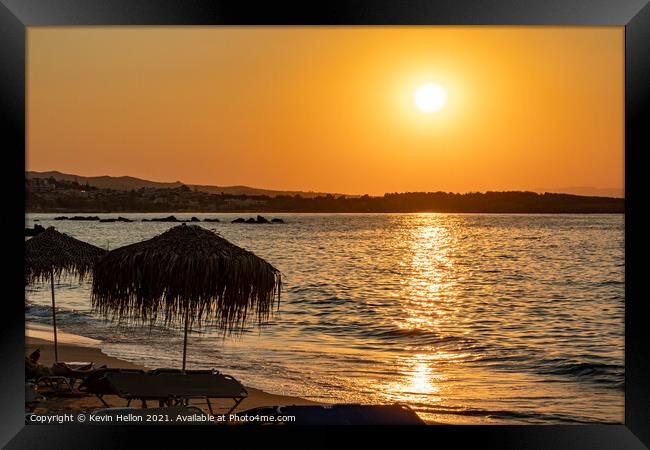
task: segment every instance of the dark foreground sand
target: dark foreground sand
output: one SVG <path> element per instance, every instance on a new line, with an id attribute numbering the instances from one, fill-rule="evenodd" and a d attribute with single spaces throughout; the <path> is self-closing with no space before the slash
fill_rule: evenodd
<path id="1" fill-rule="evenodd" d="M 124 368 L 152 369 L 105 355 L 99 348 L 100 342 L 90 339 L 65 333 L 59 333 L 58 337 L 59 345 L 59 359 L 70 362 L 77 361 L 93 361 L 97 367 L 104 365 L 109 367 Z M 55 412 L 90 411 L 105 407 L 95 396 L 76 394 L 68 394 L 64 396 L 49 396 L 44 392 L 48 400 L 35 409 L 36 413 Z M 300 405 L 311 405 L 319 403 L 297 397 L 272 394 L 261 390 L 246 386 L 248 397 L 240 403 L 235 412 L 242 411 L 261 406 Z M 35 325 L 28 328 L 26 339 L 26 356 L 39 347 L 41 354 L 39 363 L 50 367 L 54 360 L 53 342 L 48 339 L 52 335 Z M 216 413 L 224 413 L 235 403 L 231 400 L 210 400 Z M 126 401 L 116 396 L 105 396 L 104 398 L 111 407 L 126 406 Z M 190 403 L 209 413 L 206 402 L 197 400 Z M 139 402 L 132 402 L 131 406 L 140 406 Z"/>

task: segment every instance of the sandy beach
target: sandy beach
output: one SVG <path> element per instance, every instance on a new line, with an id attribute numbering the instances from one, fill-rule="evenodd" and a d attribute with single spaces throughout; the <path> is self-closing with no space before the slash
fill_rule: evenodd
<path id="1" fill-rule="evenodd" d="M 101 342 L 93 339 L 58 331 L 57 335 L 60 359 L 70 362 L 84 361 L 93 362 L 97 368 L 104 365 L 109 367 L 122 368 L 153 369 L 109 356 L 101 351 Z M 72 393 L 64 395 L 47 397 L 47 401 L 35 409 L 36 413 L 53 412 L 72 412 L 91 411 L 105 407 L 96 396 Z M 25 354 L 28 355 L 38 348 L 41 353 L 39 363 L 50 367 L 54 361 L 53 336 L 51 329 L 43 325 L 28 323 L 26 330 L 26 343 Z M 299 405 L 319 404 L 303 398 L 272 394 L 246 385 L 248 396 L 238 407 L 235 412 L 243 411 L 262 406 Z M 232 405 L 232 400 L 214 400 L 210 402 L 217 413 L 226 412 Z M 113 407 L 126 406 L 126 401 L 116 396 L 104 396 L 107 403 Z M 207 413 L 208 409 L 205 401 L 192 401 L 191 404 L 199 407 Z M 136 401 L 130 406 L 139 406 Z"/>

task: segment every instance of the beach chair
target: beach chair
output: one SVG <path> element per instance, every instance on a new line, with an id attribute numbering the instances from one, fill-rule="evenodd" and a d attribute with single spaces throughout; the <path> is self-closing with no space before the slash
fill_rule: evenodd
<path id="1" fill-rule="evenodd" d="M 234 410 L 249 394 L 241 383 L 231 376 L 218 373 L 191 373 L 163 372 L 155 374 L 149 373 L 144 374 L 130 373 L 110 373 L 106 374 L 107 381 L 118 395 L 128 401 L 128 406 L 133 399 L 141 400 L 143 408 L 147 406 L 147 401 L 158 401 L 160 405 L 170 406 L 174 405 L 185 404 L 191 399 L 205 399 L 211 414 L 215 414 L 210 399 L 231 399 L 235 402 L 228 414 Z"/>
<path id="2" fill-rule="evenodd" d="M 304 405 L 261 407 L 238 413 L 237 416 L 272 416 L 276 420 L 269 420 L 261 424 L 317 425 L 424 425 L 425 423 L 409 406 L 400 404 L 382 405 L 338 404 L 332 405 Z M 278 421 L 281 417 L 291 416 L 292 420 Z"/>
<path id="3" fill-rule="evenodd" d="M 181 369 L 171 368 L 161 368 L 148 371 L 137 369 L 109 368 L 99 368 L 81 382 L 78 388 L 79 392 L 95 395 L 102 403 L 106 408 L 111 407 L 103 396 L 108 395 L 118 395 L 105 377 L 106 373 L 135 373 L 142 374 L 147 373 L 151 374 L 168 373 L 182 373 Z M 198 369 L 185 371 L 189 373 L 219 374 L 219 372 L 214 369 Z"/>
<path id="4" fill-rule="evenodd" d="M 95 395 L 102 403 L 105 407 L 111 407 L 104 398 L 105 395 L 117 395 L 117 393 L 108 382 L 104 375 L 111 373 L 137 373 L 144 374 L 145 370 L 135 369 L 109 368 L 99 368 L 82 381 L 78 389 L 80 392 Z"/>
<path id="5" fill-rule="evenodd" d="M 74 391 L 75 385 L 77 381 L 81 381 L 88 377 L 96 370 L 93 362 L 55 362 L 50 370 L 51 375 L 42 376 L 37 379 L 37 386 L 44 387 L 49 387 L 59 391 Z"/>
<path id="6" fill-rule="evenodd" d="M 77 376 L 84 377 L 91 373 L 95 369 L 94 362 L 55 362 L 51 368 L 53 375 L 68 376 Z"/>
<path id="7" fill-rule="evenodd" d="M 67 377 L 61 376 L 46 375 L 38 378 L 34 381 L 38 389 L 46 388 L 50 391 L 59 392 L 73 392 L 74 388 L 73 384 L 71 382 Z"/>

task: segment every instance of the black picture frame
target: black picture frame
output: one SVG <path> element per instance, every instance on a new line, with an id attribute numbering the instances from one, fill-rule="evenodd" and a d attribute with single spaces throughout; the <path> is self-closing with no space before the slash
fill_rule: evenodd
<path id="1" fill-rule="evenodd" d="M 112 0 L 0 0 L 0 81 L 2 122 L 4 126 L 2 153 L 4 169 L 1 181 L 7 209 L 2 219 L 3 226 L 14 245 L 6 246 L 7 261 L 23 261 L 23 248 L 19 238 L 25 226 L 24 190 L 25 152 L 25 100 L 26 26 L 129 25 L 518 25 L 625 26 L 625 283 L 625 425 L 520 426 L 435 426 L 409 429 L 407 438 L 403 429 L 387 427 L 358 430 L 371 441 L 383 442 L 389 435 L 396 437 L 405 445 L 427 442 L 437 444 L 442 439 L 456 444 L 477 443 L 482 447 L 531 449 L 541 448 L 637 449 L 650 447 L 650 362 L 648 347 L 650 336 L 646 304 L 650 299 L 644 284 L 646 261 L 642 258 L 648 221 L 643 216 L 642 194 L 645 171 L 649 168 L 645 154 L 650 148 L 648 125 L 650 80 L 650 7 L 647 0 L 478 0 L 408 0 L 341 1 L 325 0 L 296 3 L 228 1 Z M 18 300 L 24 293 L 22 265 L 9 263 L 3 268 L 5 292 L 2 297 L 0 372 L 0 444 L 9 448 L 128 448 L 134 441 L 134 436 L 145 439 L 148 445 L 202 445 L 195 442 L 200 437 L 225 446 L 224 439 L 260 438 L 269 443 L 281 438 L 283 443 L 309 442 L 308 447 L 341 445 L 340 430 L 282 427 L 193 427 L 189 433 L 176 427 L 129 427 L 128 433 L 118 426 L 72 425 L 26 426 L 24 418 L 24 306 Z"/>

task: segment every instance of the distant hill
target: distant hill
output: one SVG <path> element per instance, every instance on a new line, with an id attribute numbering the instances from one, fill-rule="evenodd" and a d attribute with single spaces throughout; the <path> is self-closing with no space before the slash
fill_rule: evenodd
<path id="1" fill-rule="evenodd" d="M 147 180 L 129 176 L 99 176 L 89 177 L 52 171 L 44 172 L 26 171 L 26 178 L 48 178 L 52 177 L 57 180 L 64 181 L 76 181 L 80 184 L 85 184 L 104 189 L 109 189 L 129 191 L 134 189 L 147 188 L 175 188 L 185 185 L 193 189 L 195 188 L 199 191 L 214 194 L 247 195 L 265 195 L 273 197 L 279 195 L 299 195 L 306 198 L 311 198 L 328 194 L 326 193 L 307 191 L 288 191 L 272 190 L 242 186 L 222 186 L 200 185 L 185 184 L 180 181 L 170 182 L 159 182 Z"/>
<path id="2" fill-rule="evenodd" d="M 37 178 L 48 178 L 52 177 L 57 180 L 62 181 L 76 181 L 80 184 L 86 184 L 96 187 L 105 189 L 126 190 L 145 188 L 174 188 L 179 187 L 183 184 L 179 181 L 173 182 L 156 182 L 128 176 L 121 176 L 117 177 L 109 176 L 102 176 L 88 177 L 71 174 L 62 173 L 57 171 L 39 172 L 29 171 L 25 173 L 28 179 Z"/>
<path id="3" fill-rule="evenodd" d="M 186 184 L 180 181 L 170 182 L 161 182 L 146 180 L 129 176 L 102 176 L 88 177 L 72 174 L 68 174 L 55 171 L 41 172 L 29 171 L 25 173 L 27 178 L 47 178 L 52 177 L 61 181 L 76 181 L 81 184 L 87 184 L 99 188 L 129 191 L 133 189 L 148 188 L 176 188 L 184 185 L 202 192 L 213 194 L 246 195 L 252 196 L 265 195 L 272 197 L 280 195 L 299 195 L 305 198 L 312 198 L 325 195 L 329 193 L 306 191 L 287 191 L 273 190 L 243 186 L 226 186 L 196 185 Z M 532 191 L 542 194 L 546 192 L 596 197 L 624 198 L 624 189 L 610 188 L 599 188 L 579 186 L 559 188 L 539 188 Z M 338 196 L 343 194 L 331 193 L 331 195 Z M 357 195 L 346 195 L 350 197 L 360 197 Z"/>

